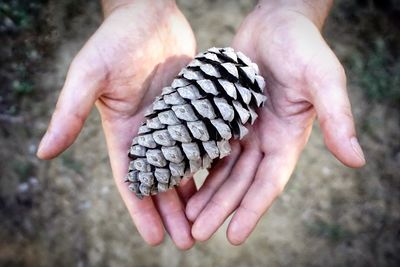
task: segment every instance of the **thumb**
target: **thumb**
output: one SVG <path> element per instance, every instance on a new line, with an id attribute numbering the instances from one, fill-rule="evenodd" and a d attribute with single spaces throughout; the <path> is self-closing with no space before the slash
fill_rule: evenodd
<path id="1" fill-rule="evenodd" d="M 319 121 L 324 137 L 325 144 L 334 156 L 347 166 L 356 168 L 365 165 L 365 157 L 357 139 L 353 117 L 346 87 L 346 78 L 344 70 L 342 66 L 332 51 L 328 48 L 322 56 L 318 57 L 318 64 L 310 64 L 316 67 L 308 68 L 309 72 L 305 75 L 311 90 L 311 96 L 313 104 L 316 110 Z"/>
<path id="2" fill-rule="evenodd" d="M 97 74 L 93 67 L 81 56 L 77 55 L 70 66 L 64 86 L 58 99 L 56 107 L 47 130 L 41 141 L 37 152 L 37 156 L 42 159 L 49 159 L 54 158 L 70 146 L 77 137 L 97 98 L 102 76 Z"/>

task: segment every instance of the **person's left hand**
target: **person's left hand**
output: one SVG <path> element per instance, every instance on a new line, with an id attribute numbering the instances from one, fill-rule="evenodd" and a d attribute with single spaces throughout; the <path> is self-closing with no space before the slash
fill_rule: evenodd
<path id="1" fill-rule="evenodd" d="M 310 135 L 314 119 L 317 114 L 327 147 L 341 162 L 350 167 L 360 167 L 366 163 L 356 137 L 354 123 L 346 90 L 346 80 L 343 68 L 334 54 L 323 39 L 317 26 L 304 15 L 294 11 L 275 10 L 271 15 L 260 8 L 250 14 L 240 28 L 233 42 L 233 47 L 247 55 L 260 66 L 262 75 L 266 77 L 268 102 L 265 107 L 261 109 L 259 118 L 251 128 L 247 137 L 241 142 L 234 142 L 232 154 L 219 163 L 196 194 L 189 200 L 186 210 L 187 217 L 193 221 L 192 234 L 195 239 L 205 241 L 218 229 L 231 213 L 235 212 L 227 230 L 227 237 L 231 243 L 236 245 L 244 242 L 253 230 L 261 217 L 284 188 Z"/>

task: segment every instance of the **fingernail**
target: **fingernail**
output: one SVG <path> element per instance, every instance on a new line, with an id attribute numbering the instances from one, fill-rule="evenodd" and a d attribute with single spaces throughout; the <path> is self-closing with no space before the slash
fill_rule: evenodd
<path id="1" fill-rule="evenodd" d="M 196 218 L 196 215 L 193 209 L 191 208 L 193 207 L 187 206 L 186 211 L 185 211 L 187 219 L 192 222 L 194 222 Z"/>
<path id="2" fill-rule="evenodd" d="M 239 231 L 238 231 L 239 226 L 236 220 L 232 220 L 229 226 L 230 233 L 236 236 Z"/>
<path id="3" fill-rule="evenodd" d="M 46 132 L 44 136 L 42 138 L 40 142 L 38 147 L 37 152 L 36 154 L 38 155 L 42 154 L 43 150 L 46 148 L 49 141 L 49 136 L 47 132 Z"/>
<path id="4" fill-rule="evenodd" d="M 232 220 L 229 226 L 229 233 L 228 233 L 231 244 L 235 245 L 239 245 L 243 242 L 241 237 L 240 226 L 236 220 Z"/>
<path id="5" fill-rule="evenodd" d="M 192 227 L 192 228 L 191 232 L 193 237 L 197 239 L 203 235 L 202 227 L 197 226 L 199 225 L 199 224 L 195 222 Z"/>
<path id="6" fill-rule="evenodd" d="M 192 222 L 194 222 L 196 219 L 198 215 L 198 209 L 196 205 L 197 204 L 192 204 L 195 203 L 192 198 L 191 200 L 188 201 L 186 208 L 186 217 Z"/>
<path id="7" fill-rule="evenodd" d="M 196 221 L 192 227 L 192 235 L 196 240 L 201 241 L 205 241 L 209 238 L 208 233 L 206 227 L 206 225 L 202 224 L 197 221 Z"/>
<path id="8" fill-rule="evenodd" d="M 353 149 L 362 161 L 365 162 L 365 157 L 361 147 L 356 137 L 352 137 L 350 141 L 351 141 L 351 144 Z"/>

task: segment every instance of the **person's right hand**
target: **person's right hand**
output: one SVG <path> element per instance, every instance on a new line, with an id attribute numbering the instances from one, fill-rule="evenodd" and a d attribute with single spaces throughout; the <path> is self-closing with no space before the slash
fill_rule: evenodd
<path id="1" fill-rule="evenodd" d="M 127 151 L 143 117 L 143 110 L 161 91 L 162 87 L 169 85 L 174 77 L 193 56 L 195 51 L 195 41 L 191 28 L 173 1 L 147 0 L 116 0 L 103 2 L 106 19 L 73 60 L 49 127 L 41 142 L 37 154 L 41 159 L 50 159 L 55 157 L 67 148 L 74 142 L 95 103 L 99 111 L 106 140 L 114 178 L 120 193 L 138 230 L 146 242 L 152 245 L 157 245 L 163 240 L 164 226 L 179 249 L 189 249 L 194 243 L 191 233 L 190 224 L 186 218 L 184 211 L 187 199 L 196 191 L 193 179 L 188 180 L 176 190 L 171 190 L 153 197 L 146 197 L 141 201 L 131 192 L 123 181 L 128 169 L 129 160 Z"/>

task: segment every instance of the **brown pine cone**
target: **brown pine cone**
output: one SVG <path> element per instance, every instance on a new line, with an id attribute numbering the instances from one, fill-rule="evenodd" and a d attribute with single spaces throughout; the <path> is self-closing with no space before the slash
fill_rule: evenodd
<path id="1" fill-rule="evenodd" d="M 259 74 L 258 66 L 241 52 L 236 52 L 231 48 L 217 48 L 213 47 L 203 53 L 198 54 L 178 75 L 173 81 L 170 87 L 163 88 L 161 95 L 157 97 L 146 114 L 144 121 L 138 132 L 138 136 L 133 139 L 132 145 L 128 154 L 131 159 L 128 174 L 125 179 L 130 189 L 140 198 L 162 192 L 179 185 L 182 178 L 191 176 L 201 168 L 209 168 L 214 159 L 226 157 L 230 152 L 229 140 L 233 138 L 240 139 L 249 132 L 244 125 L 249 122 L 253 124 L 258 116 L 255 110 L 265 102 L 266 98 L 264 94 L 265 81 Z"/>

